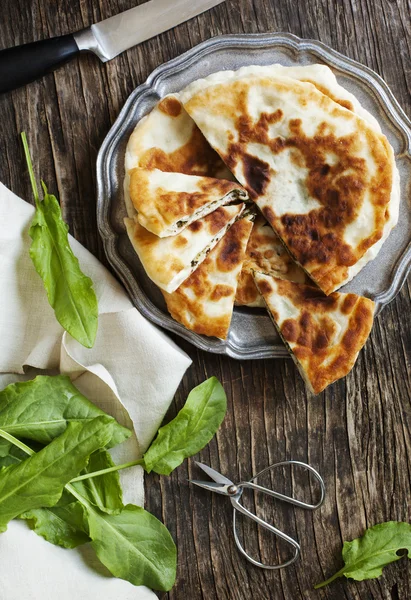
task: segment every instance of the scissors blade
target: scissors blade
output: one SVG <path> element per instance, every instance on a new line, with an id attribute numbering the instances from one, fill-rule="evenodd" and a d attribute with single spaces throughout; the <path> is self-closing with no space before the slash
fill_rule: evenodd
<path id="1" fill-rule="evenodd" d="M 224 495 L 229 495 L 227 491 L 228 486 L 230 485 L 221 483 L 213 482 L 208 482 L 197 480 L 188 480 L 190 484 L 191 483 L 198 486 L 203 488 L 209 491 L 218 493 Z"/>
<path id="2" fill-rule="evenodd" d="M 222 475 L 218 472 L 207 465 L 204 464 L 199 462 L 195 461 L 195 464 L 199 467 L 212 479 L 216 482 L 220 484 L 231 485 L 233 485 L 233 482 L 226 477 Z"/>

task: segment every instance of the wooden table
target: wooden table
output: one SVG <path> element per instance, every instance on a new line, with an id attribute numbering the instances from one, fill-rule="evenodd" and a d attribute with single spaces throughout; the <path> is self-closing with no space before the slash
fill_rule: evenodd
<path id="1" fill-rule="evenodd" d="M 177 341 L 193 360 L 167 417 L 173 417 L 192 387 L 214 374 L 223 382 L 228 395 L 228 414 L 216 437 L 199 458 L 235 479 L 247 478 L 273 462 L 292 458 L 310 462 L 324 475 L 327 488 L 326 504 L 314 514 L 277 505 L 267 515 L 302 543 L 302 557 L 294 566 L 276 573 L 254 568 L 238 555 L 231 533 L 231 511 L 225 499 L 190 488 L 186 478 L 199 475 L 192 460 L 187 461 L 169 477 L 146 477 L 147 508 L 166 523 L 177 543 L 179 554 L 177 583 L 169 595 L 170 599 L 300 600 L 317 599 L 406 600 L 411 598 L 411 563 L 405 559 L 385 570 L 381 579 L 360 583 L 341 580 L 317 593 L 312 586 L 342 567 L 341 544 L 362 534 L 365 528 L 385 520 L 411 520 L 410 460 L 411 456 L 411 330 L 410 289 L 408 281 L 396 299 L 378 316 L 371 336 L 350 375 L 316 398 L 309 396 L 291 360 L 237 361 L 200 352 L 182 340 Z M 32 198 L 18 133 L 27 131 L 37 172 L 60 197 L 64 215 L 74 236 L 105 263 L 103 248 L 96 229 L 95 164 L 97 151 L 128 95 L 154 68 L 211 36 L 227 33 L 289 31 L 306 38 L 316 38 L 377 71 L 384 78 L 407 113 L 411 113 L 410 89 L 411 85 L 410 54 L 411 40 L 410 3 L 405 0 L 229 0 L 211 11 L 125 53 L 103 66 L 94 56 L 85 55 L 38 82 L 0 98 L 0 180 L 25 199 Z M 0 45 L 5 47 L 77 30 L 135 5 L 135 0 L 1 0 Z M 246 547 L 266 558 L 272 555 L 270 539 L 245 526 Z"/>

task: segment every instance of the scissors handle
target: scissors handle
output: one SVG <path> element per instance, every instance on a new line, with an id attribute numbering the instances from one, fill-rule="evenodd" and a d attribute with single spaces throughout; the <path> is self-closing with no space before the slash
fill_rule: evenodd
<path id="1" fill-rule="evenodd" d="M 299 555 L 300 551 L 300 546 L 297 541 L 248 510 L 239 502 L 244 488 L 248 488 L 268 495 L 303 509 L 314 510 L 320 507 L 324 500 L 325 496 L 325 485 L 321 476 L 314 468 L 307 464 L 299 461 L 290 460 L 277 463 L 263 470 L 256 475 L 249 481 L 238 484 L 238 493 L 230 498 L 234 509 L 233 516 L 233 524 L 234 538 L 237 546 L 241 553 L 254 565 L 266 569 L 274 570 L 286 567 L 295 562 Z M 248 517 L 259 525 L 268 530 L 292 546 L 294 550 L 294 556 L 284 563 L 277 565 L 267 565 L 256 560 L 247 553 L 240 542 L 237 532 L 236 521 L 236 515 L 237 511 Z M 319 501 L 315 504 L 310 504 L 285 495 L 265 487 L 259 485 L 253 482 L 256 478 L 277 467 L 284 466 L 292 464 L 300 467 L 312 473 L 320 485 L 321 492 Z"/>
<path id="2" fill-rule="evenodd" d="M 265 469 L 256 475 L 248 482 L 241 482 L 237 487 L 244 488 L 249 488 L 261 492 L 285 502 L 286 502 L 298 507 L 309 510 L 315 510 L 321 506 L 325 497 L 325 485 L 323 480 L 319 473 L 314 468 L 307 464 L 299 461 L 294 461 L 290 460 L 277 463 Z M 280 466 L 290 465 L 291 464 L 301 467 L 312 473 L 319 483 L 321 492 L 320 499 L 315 505 L 307 503 L 280 493 L 265 487 L 260 486 L 252 481 L 270 470 Z"/>
<path id="3" fill-rule="evenodd" d="M 231 501 L 234 508 L 233 515 L 233 529 L 235 542 L 238 548 L 248 561 L 254 565 L 266 569 L 275 570 L 289 566 L 297 560 L 300 552 L 300 546 L 297 541 L 292 538 L 272 525 L 263 520 L 251 512 L 242 505 L 237 498 L 231 498 Z M 268 565 L 260 562 L 251 557 L 244 549 L 238 537 L 236 523 L 236 515 L 237 511 L 250 518 L 259 525 L 268 530 L 288 543 L 294 548 L 294 556 L 284 563 L 277 565 Z"/>

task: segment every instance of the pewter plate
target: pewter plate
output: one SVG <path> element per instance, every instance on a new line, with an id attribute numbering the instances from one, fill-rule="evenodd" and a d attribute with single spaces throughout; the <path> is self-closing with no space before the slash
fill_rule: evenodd
<path id="1" fill-rule="evenodd" d="M 103 143 L 97 158 L 98 203 L 97 208 L 98 225 L 108 259 L 129 293 L 135 305 L 144 316 L 156 324 L 178 334 L 201 349 L 241 359 L 284 357 L 288 355 L 265 311 L 236 307 L 227 341 L 201 336 L 187 330 L 169 316 L 160 291 L 147 277 L 128 239 L 123 222 L 125 211 L 123 198 L 124 154 L 128 139 L 138 121 L 153 108 L 160 98 L 171 92 L 177 92 L 194 80 L 224 69 L 234 70 L 247 65 L 266 65 L 276 63 L 289 66 L 317 63 L 324 63 L 333 69 L 340 83 L 357 97 L 366 109 L 376 117 L 394 149 L 401 178 L 402 191 L 399 221 L 376 258 L 365 267 L 343 290 L 365 295 L 375 300 L 378 312 L 396 296 L 405 280 L 411 264 L 411 225 L 410 194 L 411 168 L 411 122 L 404 113 L 385 82 L 372 70 L 340 54 L 318 41 L 302 40 L 292 34 L 276 33 L 270 34 L 232 35 L 217 37 L 200 44 L 184 54 L 158 67 L 143 84 L 131 94 Z"/>

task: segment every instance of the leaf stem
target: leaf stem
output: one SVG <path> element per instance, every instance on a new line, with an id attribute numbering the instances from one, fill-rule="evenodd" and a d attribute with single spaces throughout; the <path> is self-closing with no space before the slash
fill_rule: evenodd
<path id="1" fill-rule="evenodd" d="M 88 508 L 92 508 L 91 507 L 87 500 L 71 485 L 71 483 L 94 477 L 126 468 L 143 464 L 143 459 L 139 459 L 139 460 L 126 463 L 98 471 L 79 476 L 71 480 L 71 482 L 65 485 L 65 489 L 71 493 L 79 502 Z M 12 435 L 0 429 L 0 437 L 1 437 L 12 443 L 30 456 L 36 452 Z"/>
<path id="2" fill-rule="evenodd" d="M 36 453 L 36 452 L 19 440 L 12 435 L 8 433 L 1 429 L 0 430 L 0 436 L 9 441 L 18 447 L 30 456 Z M 64 486 L 75 498 L 88 507 L 90 506 L 86 499 L 82 495 L 77 492 L 73 486 L 69 483 Z M 71 481 L 75 481 L 82 478 L 78 478 Z"/>
<path id="3" fill-rule="evenodd" d="M 345 568 L 344 566 L 342 569 L 341 569 L 336 573 L 328 579 L 318 584 L 314 585 L 314 589 L 319 589 L 326 586 L 339 577 L 340 577 L 344 574 Z"/>
<path id="4" fill-rule="evenodd" d="M 138 460 L 111 467 L 97 471 L 81 475 L 71 480 L 70 484 L 71 483 L 95 477 L 127 468 L 139 465 L 144 465 L 144 459 L 140 459 Z"/>
<path id="5" fill-rule="evenodd" d="M 72 483 L 95 477 L 127 468 L 135 466 L 144 464 L 144 459 L 140 459 L 138 460 L 129 462 L 118 465 L 97 471 L 89 473 L 84 474 L 72 479 L 69 483 Z M 25 444 L 10 434 L 1 429 L 0 430 L 0 436 L 9 441 L 18 447 L 26 453 L 26 454 L 31 455 L 36 454 L 33 450 Z M 74 488 L 68 483 L 65 487 L 70 486 L 70 492 L 79 499 L 77 493 L 73 492 Z"/>
<path id="6" fill-rule="evenodd" d="M 20 448 L 22 450 L 27 454 L 31 456 L 32 455 L 36 453 L 32 450 L 32 449 L 12 435 L 8 433 L 1 429 L 0 430 L 0 437 L 1 437 L 12 443 L 16 446 Z"/>
<path id="7" fill-rule="evenodd" d="M 65 485 L 65 489 L 71 494 L 82 504 L 88 508 L 91 508 L 91 506 L 84 496 L 77 492 L 77 490 L 69 483 Z"/>
<path id="8" fill-rule="evenodd" d="M 31 184 L 36 205 L 37 206 L 39 202 L 39 198 L 37 185 L 33 168 L 30 153 L 26 136 L 25 132 L 21 132 L 21 136 L 26 160 L 30 178 Z"/>

